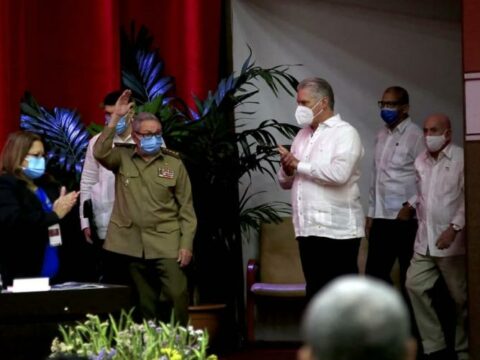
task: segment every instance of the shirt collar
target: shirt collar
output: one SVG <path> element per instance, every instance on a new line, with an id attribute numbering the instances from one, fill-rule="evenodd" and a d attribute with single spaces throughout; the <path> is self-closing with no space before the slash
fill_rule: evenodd
<path id="1" fill-rule="evenodd" d="M 440 154 L 446 157 L 450 160 L 452 157 L 452 144 L 450 140 L 450 143 L 442 150 Z"/>
<path id="2" fill-rule="evenodd" d="M 412 122 L 410 117 L 407 117 L 407 118 L 398 124 L 393 130 L 393 131 L 391 130 L 387 127 L 388 132 L 391 133 L 397 132 L 401 133 L 401 134 L 405 132 L 406 129 L 411 123 Z"/>
<path id="3" fill-rule="evenodd" d="M 338 114 L 336 114 L 322 122 L 320 125 L 322 125 L 322 124 L 329 127 L 334 127 L 340 123 L 341 121 L 340 115 Z"/>
<path id="4" fill-rule="evenodd" d="M 132 138 L 131 133 L 124 139 L 117 134 L 115 132 L 114 139 L 114 143 L 134 143 L 133 139 Z"/>
<path id="5" fill-rule="evenodd" d="M 163 158 L 164 156 L 162 149 L 160 149 L 159 152 L 152 157 L 148 161 L 148 163 L 150 163 L 159 158 Z M 138 150 L 136 146 L 135 148 L 131 155 L 132 159 L 134 157 L 142 158 L 140 159 L 144 160 L 138 152 Z"/>
<path id="6" fill-rule="evenodd" d="M 428 150 L 427 148 L 426 152 L 426 157 L 434 161 L 439 161 L 443 158 L 445 157 L 450 160 L 451 160 L 452 156 L 452 142 L 450 142 L 443 150 L 442 149 L 438 155 L 437 159 L 435 159 L 431 156 L 429 151 Z"/>

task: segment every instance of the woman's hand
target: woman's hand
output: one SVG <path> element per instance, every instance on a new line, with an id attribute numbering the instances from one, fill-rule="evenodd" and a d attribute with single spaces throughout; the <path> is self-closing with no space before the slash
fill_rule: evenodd
<path id="1" fill-rule="evenodd" d="M 54 202 L 53 206 L 53 210 L 57 215 L 61 219 L 72 209 L 76 202 L 79 196 L 79 192 L 73 191 L 67 194 L 66 192 L 66 188 L 62 186 L 59 198 Z"/>

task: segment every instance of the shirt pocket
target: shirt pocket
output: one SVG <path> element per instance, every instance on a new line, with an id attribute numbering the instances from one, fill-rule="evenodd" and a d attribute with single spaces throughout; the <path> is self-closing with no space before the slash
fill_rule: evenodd
<path id="1" fill-rule="evenodd" d="M 396 167 L 400 167 L 403 168 L 407 163 L 412 162 L 412 159 L 410 158 L 409 149 L 406 147 L 402 145 L 399 145 L 395 146 L 394 152 L 391 159 L 392 164 L 396 166 Z"/>
<path id="2" fill-rule="evenodd" d="M 325 202 L 319 201 L 311 201 L 306 210 L 304 215 L 307 223 L 306 225 L 309 227 L 319 227 L 317 228 L 330 227 L 332 224 L 332 209 L 331 205 Z"/>
<path id="3" fill-rule="evenodd" d="M 449 195 L 454 195 L 460 190 L 461 186 L 460 181 L 461 177 L 459 173 L 458 165 L 455 163 L 450 163 L 445 165 L 441 171 L 442 184 L 441 188 L 443 193 Z"/>
<path id="4" fill-rule="evenodd" d="M 154 180 L 154 187 L 153 191 L 156 197 L 162 202 L 167 202 L 173 199 L 174 197 L 176 181 L 174 178 L 172 179 L 157 176 Z"/>
<path id="5" fill-rule="evenodd" d="M 116 215 L 118 216 L 112 216 L 110 222 L 114 224 L 118 227 L 121 228 L 129 228 L 131 227 L 133 223 L 131 219 L 124 218 L 120 216 Z"/>
<path id="6" fill-rule="evenodd" d="M 177 250 L 179 249 L 181 233 L 180 228 L 178 222 L 168 222 L 159 224 L 155 227 L 156 237 L 161 244 L 162 247 L 167 250 Z"/>
<path id="7" fill-rule="evenodd" d="M 128 169 L 120 168 L 119 171 L 119 177 L 120 185 L 124 191 L 128 192 L 133 191 L 138 184 L 139 180 L 139 174 L 137 170 L 135 169 Z"/>

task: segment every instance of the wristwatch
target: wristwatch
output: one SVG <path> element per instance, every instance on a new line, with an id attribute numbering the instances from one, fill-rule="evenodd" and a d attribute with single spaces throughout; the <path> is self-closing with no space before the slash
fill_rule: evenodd
<path id="1" fill-rule="evenodd" d="M 462 229 L 461 227 L 457 225 L 452 223 L 453 224 L 450 224 L 455 233 L 457 233 L 461 231 Z"/>

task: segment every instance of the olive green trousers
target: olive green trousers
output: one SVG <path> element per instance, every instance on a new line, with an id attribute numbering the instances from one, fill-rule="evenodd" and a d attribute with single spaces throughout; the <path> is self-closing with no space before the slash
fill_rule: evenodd
<path id="1" fill-rule="evenodd" d="M 187 277 L 184 271 L 179 265 L 176 259 L 138 259 L 130 262 L 129 267 L 129 271 L 135 287 L 138 293 L 138 305 L 144 319 L 156 319 L 165 322 L 169 322 L 173 318 L 174 322 L 184 326 L 188 324 L 188 309 L 189 299 L 188 292 Z"/>

